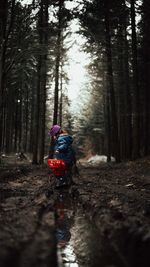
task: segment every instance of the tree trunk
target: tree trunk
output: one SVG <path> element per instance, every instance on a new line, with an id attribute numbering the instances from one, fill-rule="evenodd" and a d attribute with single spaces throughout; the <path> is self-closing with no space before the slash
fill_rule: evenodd
<path id="1" fill-rule="evenodd" d="M 123 21 L 123 26 L 124 44 L 123 56 L 124 60 L 124 73 L 125 89 L 126 93 L 125 94 L 125 106 L 126 120 L 125 125 L 126 123 L 126 132 L 125 130 L 126 136 L 126 157 L 127 159 L 131 159 L 132 157 L 133 136 L 132 135 L 132 115 L 131 96 L 131 90 L 129 74 L 129 47 L 127 37 L 127 17 L 125 17 Z M 124 8 L 125 11 L 126 9 L 126 5 L 124 0 L 123 0 Z"/>
<path id="2" fill-rule="evenodd" d="M 137 52 L 137 39 L 136 34 L 135 15 L 135 0 L 131 0 L 131 20 L 132 38 L 132 60 L 133 78 L 133 101 L 134 110 L 133 117 L 133 158 L 135 159 L 139 157 L 140 155 L 140 103 L 139 86 L 138 71 Z"/>
<path id="3" fill-rule="evenodd" d="M 2 151 L 4 149 L 5 137 L 6 132 L 5 131 L 6 129 L 2 126 L 6 127 L 6 121 L 2 121 L 5 119 L 6 119 L 6 109 L 5 111 L 6 105 L 6 101 L 7 101 L 5 89 L 6 83 L 5 84 L 6 76 L 5 65 L 6 59 L 6 55 L 7 45 L 8 39 L 12 29 L 13 23 L 14 13 L 15 1 L 17 0 L 12 0 L 11 3 L 11 9 L 8 17 L 8 0 L 2 0 L 0 4 L 0 28 L 1 26 L 0 41 L 1 46 L 0 55 L 0 151 Z M 9 22 L 8 20 L 9 17 Z"/>
<path id="4" fill-rule="evenodd" d="M 118 38 L 117 40 L 118 44 L 118 48 L 117 52 L 119 64 L 118 66 L 119 92 L 119 103 L 118 120 L 120 131 L 119 135 L 120 137 L 120 147 L 121 159 L 131 159 L 132 155 L 132 131 L 131 110 L 131 95 L 130 91 L 129 72 L 129 57 L 128 59 L 129 50 L 127 38 L 127 22 L 126 5 L 124 0 L 120 3 L 123 11 L 121 16 L 119 16 L 119 21 Z"/>
<path id="5" fill-rule="evenodd" d="M 58 31 L 56 47 L 56 54 L 55 71 L 55 82 L 54 99 L 54 111 L 53 120 L 53 124 L 57 124 L 58 118 L 58 114 L 59 96 L 59 88 L 60 66 L 60 56 L 61 50 L 60 52 L 61 46 L 61 41 L 62 23 L 62 11 L 63 1 L 59 0 L 59 4 L 58 21 Z"/>
<path id="6" fill-rule="evenodd" d="M 46 54 L 42 55 L 42 59 L 41 78 L 41 93 L 40 91 L 41 97 L 41 104 L 40 129 L 41 129 L 40 133 L 40 137 L 39 156 L 39 163 L 42 164 L 44 159 L 45 145 L 45 124 L 46 106 L 46 89 L 47 71 L 47 56 L 48 50 L 47 52 L 48 38 L 47 32 L 48 26 L 48 0 L 43 0 L 42 7 L 42 26 L 41 24 L 42 30 L 41 34 L 42 39 L 41 41 L 45 48 L 45 53 Z"/>
<path id="7" fill-rule="evenodd" d="M 125 125 L 126 120 L 125 105 L 125 83 L 126 81 L 124 79 L 124 60 L 123 53 L 124 49 L 123 44 L 124 44 L 123 39 L 123 33 L 122 18 L 120 18 L 119 22 L 118 37 L 117 44 L 118 44 L 117 48 L 118 60 L 118 70 L 117 68 L 118 75 L 117 80 L 118 78 L 118 86 L 117 90 L 118 94 L 118 112 L 117 110 L 118 118 L 118 133 L 120 141 L 120 155 L 121 159 L 125 159 L 127 143 L 126 145 L 126 136 L 124 136 L 124 134 L 126 131 Z"/>
<path id="8" fill-rule="evenodd" d="M 27 86 L 26 91 L 25 101 L 24 108 L 24 126 L 22 127 L 23 133 L 23 152 L 27 152 L 28 142 L 28 135 L 29 119 L 29 90 Z"/>
<path id="9" fill-rule="evenodd" d="M 0 54 L 0 151 L 4 150 L 3 149 L 3 142 L 4 130 L 3 125 L 4 127 L 4 120 L 3 122 L 4 116 L 4 86 L 5 88 L 4 75 L 5 60 L 6 44 L 5 42 L 6 34 L 7 17 L 8 13 L 8 0 L 2 0 L 0 4 L 0 27 L 1 25 L 0 40 L 1 47 Z"/>
<path id="10" fill-rule="evenodd" d="M 31 113 L 30 117 L 29 136 L 29 143 L 28 150 L 30 153 L 33 152 L 33 144 L 34 136 L 33 131 L 34 133 L 34 117 L 36 105 L 35 107 L 35 99 L 36 83 L 36 79 L 37 78 L 33 77 L 32 85 L 31 100 L 31 108 L 30 106 Z"/>
<path id="11" fill-rule="evenodd" d="M 59 124 L 61 127 L 62 123 L 62 115 L 63 101 L 63 82 L 62 73 L 62 69 L 61 67 L 60 81 L 60 97 L 59 112 Z"/>
<path id="12" fill-rule="evenodd" d="M 144 92 L 144 130 L 143 128 L 144 136 L 144 155 L 150 155 L 150 25 L 149 6 L 149 0 L 145 0 L 144 2 L 143 0 L 143 12 L 144 10 L 143 19 L 143 45 L 142 49 L 143 59 L 143 73 L 142 78 L 143 76 Z"/>
<path id="13" fill-rule="evenodd" d="M 114 89 L 113 75 L 112 64 L 111 42 L 110 32 L 109 13 L 109 0 L 105 0 L 104 5 L 105 3 L 105 31 L 106 45 L 106 49 L 107 67 L 107 79 L 108 95 L 110 95 L 111 114 L 112 132 L 113 151 L 113 156 L 115 156 L 117 162 L 121 161 L 120 160 L 120 147 L 118 133 L 118 126 L 116 110 L 115 96 Z"/>
<path id="14" fill-rule="evenodd" d="M 41 76 L 41 70 L 42 60 L 41 56 L 39 56 L 37 70 L 37 79 L 36 94 L 35 99 L 34 120 L 34 124 L 33 137 L 34 135 L 33 142 L 33 153 L 32 164 L 38 164 L 38 160 L 39 142 L 39 124 L 40 106 L 40 94 Z"/>
<path id="15" fill-rule="evenodd" d="M 111 145 L 111 127 L 110 112 L 110 101 L 109 96 L 107 91 L 106 103 L 105 106 L 106 104 L 105 120 L 106 122 L 105 127 L 107 135 L 107 162 L 110 162 L 111 160 L 111 150 L 112 152 Z"/>

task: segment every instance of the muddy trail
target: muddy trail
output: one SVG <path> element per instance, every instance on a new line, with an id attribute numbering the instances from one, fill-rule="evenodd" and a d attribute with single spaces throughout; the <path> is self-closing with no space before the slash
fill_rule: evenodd
<path id="1" fill-rule="evenodd" d="M 69 187 L 58 190 L 53 188 L 48 168 L 46 165 L 42 167 L 35 167 L 25 162 L 0 166 L 0 173 L 0 267 L 22 267 L 26 266 L 47 267 L 60 267 L 58 266 L 72 267 L 150 267 L 150 196 L 149 192 L 150 188 L 150 159 L 146 158 L 138 161 L 118 164 L 100 164 L 96 166 L 89 165 L 86 163 L 79 164 L 80 176 L 74 178 L 75 184 Z"/>

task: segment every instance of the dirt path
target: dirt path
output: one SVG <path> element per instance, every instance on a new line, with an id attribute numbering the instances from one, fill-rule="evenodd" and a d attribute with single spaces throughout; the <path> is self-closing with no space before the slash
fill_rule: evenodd
<path id="1" fill-rule="evenodd" d="M 76 185 L 72 186 L 71 191 L 72 197 L 77 197 L 80 208 L 83 209 L 85 215 L 95 224 L 98 231 L 99 252 L 101 260 L 101 266 L 113 266 L 119 267 L 129 266 L 150 267 L 150 258 L 149 254 L 150 248 L 150 196 L 149 192 L 150 186 L 150 159 L 138 160 L 140 161 L 112 165 L 102 164 L 96 167 L 79 165 L 80 173 L 80 177 L 74 177 Z M 55 194 L 51 189 L 49 182 L 49 176 L 47 167 L 42 168 L 38 167 L 34 168 L 28 165 L 22 165 L 13 167 L 1 169 L 0 178 L 0 194 L 1 198 L 0 209 L 0 267 L 13 266 L 17 267 L 28 266 L 34 266 L 38 267 L 45 266 L 57 266 L 54 215 L 54 211 L 53 207 Z M 79 243 L 75 244 L 75 249 L 77 256 L 79 253 Z M 109 256 L 110 262 L 108 260 Z"/>
<path id="2" fill-rule="evenodd" d="M 99 239 L 101 239 L 101 244 L 103 244 L 100 250 L 102 266 L 107 266 L 108 262 L 108 257 L 111 258 L 110 266 L 115 266 L 150 267 L 150 253 L 149 255 L 150 247 L 150 159 L 145 159 L 134 162 L 131 162 L 114 165 L 102 165 L 99 167 L 92 168 L 89 166 L 81 170 L 81 176 L 78 181 L 79 185 L 79 199 L 85 212 L 95 223 L 99 231 Z M 117 260 L 112 260 L 114 254 L 117 255 Z M 115 265 L 111 265 L 113 261 Z"/>
<path id="3" fill-rule="evenodd" d="M 55 231 L 54 224 L 54 215 L 52 205 L 53 205 L 52 200 L 46 197 L 46 191 L 48 183 L 48 173 L 47 168 L 42 169 L 38 168 L 35 169 L 28 166 L 15 167 L 10 170 L 1 172 L 1 186 L 0 221 L 0 266 L 16 266 L 14 267 L 21 266 L 49 266 L 56 266 L 56 244 L 54 232 Z"/>

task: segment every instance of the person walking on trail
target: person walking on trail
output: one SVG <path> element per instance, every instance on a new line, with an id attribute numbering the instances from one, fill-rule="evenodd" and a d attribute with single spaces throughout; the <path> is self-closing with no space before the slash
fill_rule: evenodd
<path id="1" fill-rule="evenodd" d="M 53 125 L 49 131 L 50 136 L 52 136 L 54 142 L 53 153 L 53 158 L 57 159 L 61 159 L 64 160 L 67 166 L 68 171 L 67 175 L 69 176 L 70 183 L 74 183 L 72 179 L 72 167 L 75 166 L 76 166 L 76 160 L 75 153 L 72 147 L 73 139 L 73 137 L 66 132 L 58 125 Z"/>

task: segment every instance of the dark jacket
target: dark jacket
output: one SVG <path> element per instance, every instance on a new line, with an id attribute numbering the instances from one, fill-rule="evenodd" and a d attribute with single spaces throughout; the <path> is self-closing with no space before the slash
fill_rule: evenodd
<path id="1" fill-rule="evenodd" d="M 54 146 L 54 153 L 53 158 L 62 159 L 68 164 L 71 165 L 74 163 L 75 163 L 75 154 L 73 149 L 72 146 L 73 139 L 72 136 L 68 135 L 67 133 L 63 133 L 63 134 L 58 135 L 55 141 Z"/>

